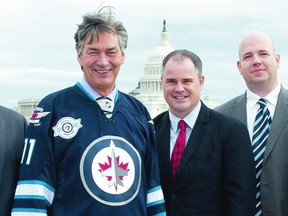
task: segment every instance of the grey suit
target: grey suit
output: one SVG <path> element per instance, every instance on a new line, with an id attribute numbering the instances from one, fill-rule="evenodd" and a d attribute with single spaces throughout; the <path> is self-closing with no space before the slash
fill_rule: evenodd
<path id="1" fill-rule="evenodd" d="M 261 180 L 261 198 L 263 214 L 265 216 L 288 216 L 288 91 L 282 87 L 281 88 L 273 119 L 265 152 Z M 246 94 L 243 94 L 216 108 L 216 110 L 234 117 L 245 123 L 247 126 L 246 98 Z"/>
<path id="2" fill-rule="evenodd" d="M 20 161 L 24 144 L 24 137 L 27 124 L 25 118 L 17 112 L 4 107 L 0 106 L 0 216 L 6 216 L 11 215 L 11 209 L 15 190 L 18 176 Z"/>

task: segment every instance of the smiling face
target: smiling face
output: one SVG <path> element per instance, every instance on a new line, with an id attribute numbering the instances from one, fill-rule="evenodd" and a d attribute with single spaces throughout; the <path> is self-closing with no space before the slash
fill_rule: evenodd
<path id="1" fill-rule="evenodd" d="M 175 115 L 181 118 L 183 118 L 187 115 L 196 107 L 200 100 L 200 93 L 203 87 L 204 83 L 204 77 L 202 76 L 199 78 L 196 72 L 194 63 L 190 59 L 186 58 L 180 61 L 174 61 L 172 57 L 167 62 L 165 67 L 163 73 L 161 80 L 163 88 L 164 97 L 170 108 L 170 111 Z"/>
<path id="2" fill-rule="evenodd" d="M 112 91 L 115 86 L 116 79 L 120 70 L 121 65 L 124 63 L 125 58 L 125 54 L 121 51 L 117 35 L 111 33 L 105 32 L 100 32 L 97 34 L 95 34 L 90 44 L 90 37 L 86 38 L 84 46 L 82 53 L 78 54 L 78 62 L 83 67 L 84 77 L 88 84 L 96 91 L 103 96 L 107 95 Z"/>
<path id="3" fill-rule="evenodd" d="M 244 38 L 241 43 L 239 49 L 239 60 L 237 63 L 238 68 L 244 79 L 248 88 L 253 92 L 261 96 L 265 96 L 275 88 L 278 83 L 277 78 L 277 69 L 279 66 L 280 60 L 280 56 L 275 53 L 273 42 L 271 40 L 268 36 L 262 33 L 257 32 L 249 35 Z"/>

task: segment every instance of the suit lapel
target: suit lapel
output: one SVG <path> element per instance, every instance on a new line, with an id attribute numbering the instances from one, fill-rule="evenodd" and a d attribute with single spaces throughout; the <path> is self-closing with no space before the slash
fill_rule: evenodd
<path id="1" fill-rule="evenodd" d="M 246 101 L 246 93 L 244 93 L 244 94 L 238 97 L 234 102 L 235 102 L 229 109 L 229 114 L 242 122 L 247 126 L 247 118 Z"/>
<path id="2" fill-rule="evenodd" d="M 283 116 L 288 116 L 288 92 L 285 88 L 284 90 L 281 86 L 281 91 L 280 91 L 277 103 L 275 110 L 275 113 L 272 122 L 271 128 L 270 130 L 266 148 L 264 156 L 264 160 L 268 157 L 276 143 L 278 138 L 282 132 L 284 128 L 284 127 L 287 123 L 287 118 L 283 118 Z"/>

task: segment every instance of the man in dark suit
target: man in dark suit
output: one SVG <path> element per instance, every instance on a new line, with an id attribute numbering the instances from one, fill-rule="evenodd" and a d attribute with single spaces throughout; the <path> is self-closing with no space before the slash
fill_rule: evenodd
<path id="1" fill-rule="evenodd" d="M 246 83 L 247 89 L 245 93 L 235 98 L 216 108 L 219 111 L 234 117 L 243 122 L 247 127 L 250 134 L 250 138 L 252 141 L 253 131 L 253 125 L 258 107 L 257 101 L 261 98 L 265 99 L 272 121 L 266 145 L 264 149 L 262 167 L 262 172 L 259 177 L 260 181 L 260 193 L 258 193 L 260 199 L 259 204 L 262 208 L 257 215 L 272 216 L 288 216 L 288 158 L 287 154 L 288 150 L 288 91 L 282 87 L 277 78 L 277 69 L 280 63 L 280 55 L 276 53 L 274 44 L 270 37 L 262 32 L 253 32 L 246 35 L 242 40 L 239 47 L 239 59 L 237 63 L 238 68 Z"/>
<path id="2" fill-rule="evenodd" d="M 255 205 L 255 178 L 252 153 L 250 146 L 250 141 L 248 131 L 244 124 L 237 120 L 217 112 L 207 107 L 200 99 L 200 93 L 204 84 L 204 77 L 202 74 L 202 63 L 199 57 L 190 51 L 184 50 L 175 50 L 166 56 L 163 61 L 163 72 L 161 79 L 165 99 L 169 106 L 169 110 L 160 114 L 154 118 L 155 127 L 157 139 L 157 146 L 158 156 L 161 178 L 161 184 L 164 194 L 166 205 L 167 215 L 174 216 L 184 215 L 203 216 L 251 216 Z M 174 143 L 179 132 L 177 128 L 177 124 L 179 120 L 184 120 L 186 124 L 186 129 L 185 148 L 178 167 L 173 175 L 171 169 L 175 169 L 176 160 L 174 156 L 177 144 Z"/>
<path id="3" fill-rule="evenodd" d="M 19 170 L 21 157 L 24 144 L 24 136 L 27 124 L 25 118 L 21 115 L 15 111 L 4 107 L 0 106 L 0 216 L 6 216 L 11 215 L 11 211 Z"/>

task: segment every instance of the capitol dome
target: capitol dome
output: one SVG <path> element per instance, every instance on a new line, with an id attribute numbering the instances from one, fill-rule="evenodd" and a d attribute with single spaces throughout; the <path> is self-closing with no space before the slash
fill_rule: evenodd
<path id="1" fill-rule="evenodd" d="M 155 47 L 152 51 L 148 59 L 148 61 L 146 65 L 150 63 L 155 62 L 162 63 L 162 61 L 166 55 L 170 53 L 170 52 L 174 50 L 171 45 L 170 45 L 168 40 L 169 38 L 168 34 L 165 27 L 166 23 L 164 19 L 163 25 L 163 29 L 161 35 L 161 40 L 159 46 Z"/>
<path id="2" fill-rule="evenodd" d="M 170 44 L 169 45 L 169 40 L 168 33 L 166 30 L 166 22 L 164 19 L 163 25 L 163 29 L 161 33 L 161 37 L 160 44 L 152 50 L 147 62 L 144 67 L 144 75 L 145 76 L 140 79 L 140 92 L 143 94 L 148 93 L 146 92 L 153 93 L 162 92 L 162 86 L 161 88 L 160 78 L 162 71 L 162 62 L 166 55 L 173 51 L 174 50 Z"/>
<path id="3" fill-rule="evenodd" d="M 169 40 L 168 33 L 166 30 L 166 22 L 164 19 L 163 25 L 163 29 L 161 33 L 161 37 L 160 44 L 152 50 L 151 54 L 149 55 L 148 60 L 144 67 L 144 76 L 140 80 L 137 88 L 129 93 L 132 95 L 143 103 L 146 107 L 150 113 L 152 117 L 153 117 L 160 113 L 164 111 L 168 108 L 162 92 L 162 88 L 160 79 L 162 71 L 162 62 L 166 55 L 174 50 L 169 43 L 168 38 Z"/>

